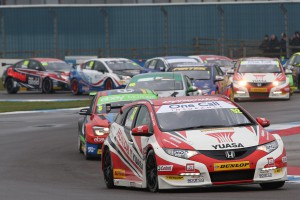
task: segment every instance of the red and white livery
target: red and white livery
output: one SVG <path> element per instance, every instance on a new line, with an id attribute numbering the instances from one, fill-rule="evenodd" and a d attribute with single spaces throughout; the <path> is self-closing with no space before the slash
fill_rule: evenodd
<path id="1" fill-rule="evenodd" d="M 278 59 L 268 58 L 246 58 L 238 61 L 236 69 L 234 73 L 233 80 L 234 98 L 239 100 L 244 99 L 290 99 L 290 85 L 289 80 L 286 75 L 284 70 Z"/>
<path id="2" fill-rule="evenodd" d="M 269 126 L 270 122 L 264 118 L 253 119 L 244 109 L 226 98 L 215 96 L 198 96 L 196 97 L 162 98 L 157 100 L 138 101 L 123 107 L 117 117 L 115 122 L 111 124 L 109 136 L 105 141 L 102 149 L 103 153 L 102 166 L 105 182 L 108 188 L 119 186 L 146 188 L 154 192 L 161 189 L 189 188 L 207 186 L 235 184 L 260 184 L 263 189 L 273 189 L 282 187 L 287 179 L 287 160 L 284 145 L 279 135 L 268 133 L 263 127 Z"/>

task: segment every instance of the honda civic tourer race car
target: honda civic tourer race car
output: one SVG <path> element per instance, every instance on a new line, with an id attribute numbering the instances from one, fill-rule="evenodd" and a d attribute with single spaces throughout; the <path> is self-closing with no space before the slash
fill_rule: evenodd
<path id="1" fill-rule="evenodd" d="M 231 71 L 226 72 L 229 74 L 234 74 L 233 79 L 234 99 L 238 100 L 247 99 L 290 99 L 290 83 L 281 64 L 277 58 L 257 58 L 244 58 L 239 60 L 235 72 Z"/>
<path id="2" fill-rule="evenodd" d="M 108 188 L 119 186 L 146 188 L 153 192 L 162 189 L 189 188 L 207 186 L 235 184 L 259 184 L 264 189 L 273 189 L 282 187 L 287 179 L 287 157 L 283 142 L 279 135 L 268 133 L 264 128 L 271 123 L 265 118 L 254 119 L 242 108 L 225 97 L 213 96 L 194 96 L 192 97 L 162 98 L 157 100 L 137 101 L 123 107 L 110 128 L 110 132 L 102 148 L 103 152 L 102 167 L 105 183 Z"/>
<path id="3" fill-rule="evenodd" d="M 13 65 L 8 67 L 4 72 L 2 78 L 3 84 L 9 94 L 17 93 L 20 89 L 23 90 L 42 90 L 43 93 L 50 93 L 56 90 L 69 90 L 69 77 L 71 68 L 68 64 L 61 60 L 50 58 L 31 58 L 20 61 Z"/>
<path id="4" fill-rule="evenodd" d="M 143 68 L 134 62 L 128 59 L 122 58 L 100 58 L 98 59 L 93 59 L 86 61 L 82 64 L 77 66 L 71 70 L 70 78 L 71 86 L 72 93 L 76 95 L 83 93 L 87 93 L 93 91 L 98 91 L 116 89 L 125 88 L 126 84 L 130 81 L 131 77 L 135 75 L 140 73 Z"/>
<path id="5" fill-rule="evenodd" d="M 94 157 L 101 157 L 101 148 L 104 141 L 108 134 L 109 130 L 110 123 L 112 122 L 122 106 L 133 101 L 143 99 L 156 99 L 158 98 L 157 94 L 150 90 L 117 89 L 115 90 L 110 90 L 99 92 L 95 94 L 91 103 L 90 108 L 86 109 L 82 109 L 79 113 L 80 115 L 84 115 L 84 117 L 79 119 L 78 124 L 78 149 L 80 153 L 84 153 L 86 159 Z"/>

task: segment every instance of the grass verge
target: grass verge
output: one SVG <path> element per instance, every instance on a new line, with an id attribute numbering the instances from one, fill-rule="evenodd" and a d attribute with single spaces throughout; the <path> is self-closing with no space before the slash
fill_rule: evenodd
<path id="1" fill-rule="evenodd" d="M 0 90 L 4 90 L 4 87 L 2 82 L 2 78 L 0 78 Z"/>
<path id="2" fill-rule="evenodd" d="M 0 102 L 0 113 L 3 112 L 23 111 L 42 110 L 54 109 L 71 108 L 82 107 L 86 107 L 90 105 L 91 100 L 76 100 L 76 101 L 56 102 Z"/>

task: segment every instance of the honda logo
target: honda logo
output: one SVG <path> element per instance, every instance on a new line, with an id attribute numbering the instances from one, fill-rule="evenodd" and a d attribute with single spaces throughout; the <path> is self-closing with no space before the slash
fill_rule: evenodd
<path id="1" fill-rule="evenodd" d="M 261 83 L 257 83 L 257 86 L 260 87 L 263 85 Z"/>
<path id="2" fill-rule="evenodd" d="M 225 155 L 227 159 L 231 159 L 235 158 L 235 152 L 233 151 L 225 151 Z"/>

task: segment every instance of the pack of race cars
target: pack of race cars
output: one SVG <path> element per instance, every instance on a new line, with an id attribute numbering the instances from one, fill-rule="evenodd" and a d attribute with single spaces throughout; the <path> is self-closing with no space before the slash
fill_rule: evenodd
<path id="1" fill-rule="evenodd" d="M 202 58 L 197 59 L 193 57 L 159 57 L 146 61 L 145 68 L 141 67 L 131 60 L 119 58 L 92 59 L 72 68 L 62 61 L 54 59 L 26 59 L 8 67 L 3 74 L 3 83 L 9 94 L 16 93 L 22 88 L 29 90 L 40 90 L 45 93 L 50 93 L 56 90 L 71 90 L 74 95 L 91 92 L 92 98 L 90 107 L 80 110 L 79 114 L 84 116 L 78 120 L 78 151 L 83 154 L 86 159 L 101 158 L 102 162 L 102 171 L 107 188 L 118 186 L 146 188 L 153 192 L 165 189 L 190 188 L 220 185 L 258 184 L 264 189 L 276 189 L 282 187 L 287 179 L 287 159 L 284 145 L 279 135 L 269 133 L 263 128 L 271 125 L 268 120 L 260 117 L 255 119 L 244 109 L 232 100 L 255 99 L 289 99 L 292 93 L 291 86 L 291 79 L 287 76 L 293 73 L 283 67 L 277 58 L 260 58 L 256 57 L 239 59 L 232 68 L 227 67 L 226 72 L 217 64 L 211 63 L 211 57 L 205 57 L 210 63 L 200 63 Z"/>

